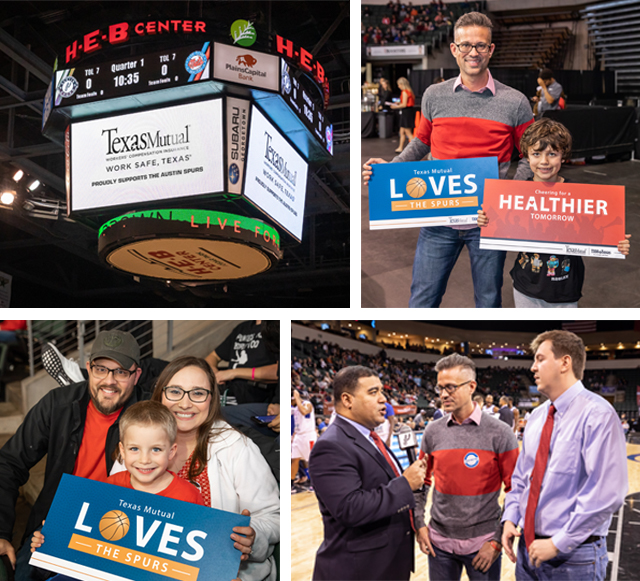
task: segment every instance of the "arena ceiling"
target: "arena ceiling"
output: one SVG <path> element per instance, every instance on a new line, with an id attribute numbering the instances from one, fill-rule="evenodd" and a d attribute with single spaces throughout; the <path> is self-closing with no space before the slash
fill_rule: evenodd
<path id="1" fill-rule="evenodd" d="M 315 2 L 99 1 L 79 2 L 20 1 L 0 3 L 0 179 L 9 180 L 19 168 L 30 178 L 36 178 L 45 185 L 27 195 L 30 201 L 11 210 L 0 207 L 0 270 L 13 276 L 11 307 L 85 306 L 127 307 L 349 306 L 349 2 L 344 0 Z M 211 23 L 215 37 L 228 35 L 230 23 L 239 18 L 250 20 L 260 30 L 278 34 L 309 50 L 323 67 L 330 82 L 329 116 L 334 125 L 334 157 L 328 164 L 310 166 L 302 244 L 283 236 L 284 259 L 273 271 L 240 281 L 191 287 L 146 280 L 139 280 L 105 266 L 97 256 L 97 222 L 68 220 L 65 216 L 65 176 L 63 147 L 41 136 L 42 101 L 51 77 L 55 60 L 67 45 L 84 34 L 109 24 L 143 18 L 173 19 L 199 18 Z M 153 50 L 162 50 L 166 41 L 159 38 Z"/>

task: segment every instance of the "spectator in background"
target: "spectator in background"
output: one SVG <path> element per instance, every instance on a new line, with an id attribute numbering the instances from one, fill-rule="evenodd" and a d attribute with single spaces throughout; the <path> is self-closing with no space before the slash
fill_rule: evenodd
<path id="1" fill-rule="evenodd" d="M 405 77 L 401 77 L 397 80 L 397 84 L 401 91 L 401 103 L 390 105 L 391 109 L 400 109 L 400 141 L 398 149 L 395 150 L 398 154 L 404 150 L 405 138 L 409 143 L 413 138 L 413 133 L 415 122 L 415 95 L 408 81 Z"/>
<path id="2" fill-rule="evenodd" d="M 22 331 L 27 329 L 27 320 L 4 320 L 0 322 L 0 343 L 11 343 L 15 342 L 17 335 L 16 331 Z"/>
<path id="3" fill-rule="evenodd" d="M 560 98 L 563 92 L 563 88 L 553 77 L 553 73 L 550 69 L 546 68 L 541 71 L 538 81 L 539 86 L 537 93 L 531 100 L 538 106 L 534 112 L 537 117 L 541 116 L 545 111 L 556 110 L 560 109 Z"/>
<path id="4" fill-rule="evenodd" d="M 433 420 L 435 420 L 439 419 L 444 416 L 444 413 L 442 409 L 442 402 L 440 398 L 436 398 L 434 403 L 435 407 L 435 411 L 433 416 Z"/>
<path id="5" fill-rule="evenodd" d="M 499 419 L 507 424 L 511 428 L 513 429 L 514 420 L 513 413 L 508 403 L 506 396 L 501 396 L 499 402 L 500 406 L 498 414 L 499 414 Z"/>
<path id="6" fill-rule="evenodd" d="M 376 427 L 375 430 L 383 441 L 385 442 L 387 446 L 391 446 L 391 437 L 394 432 L 394 428 L 396 421 L 395 411 L 392 404 L 387 401 L 385 403 L 385 421 Z"/>
<path id="7" fill-rule="evenodd" d="M 319 436 L 320 435 L 328 428 L 328 426 L 325 422 L 323 417 L 317 417 L 316 420 L 316 428 Z"/>
<path id="8" fill-rule="evenodd" d="M 392 94 L 392 90 L 391 86 L 389 82 L 386 78 L 380 78 L 379 83 L 378 100 L 379 98 L 379 109 L 381 110 L 386 108 L 386 103 L 391 103 Z"/>
<path id="9" fill-rule="evenodd" d="M 518 409 L 514 404 L 513 397 L 507 395 L 507 401 L 513 415 L 513 422 L 512 426 L 516 434 L 517 434 L 519 426 L 520 413 Z"/>

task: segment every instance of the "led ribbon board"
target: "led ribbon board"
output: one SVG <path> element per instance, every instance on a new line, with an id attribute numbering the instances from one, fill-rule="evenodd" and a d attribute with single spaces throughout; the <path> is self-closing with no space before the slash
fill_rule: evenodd
<path id="1" fill-rule="evenodd" d="M 257 108 L 253 105 L 251 116 L 244 196 L 268 216 L 280 225 L 299 241 L 301 241 L 306 191 L 308 165 L 303 158 Z"/>
<path id="2" fill-rule="evenodd" d="M 42 530 L 46 541 L 31 557 L 30 564 L 84 581 L 227 581 L 237 576 L 241 554 L 234 546 L 230 534 L 234 526 L 249 526 L 249 517 L 122 487 L 64 474 Z"/>
<path id="3" fill-rule="evenodd" d="M 283 257 L 280 248 L 280 237 L 277 231 L 260 220 L 225 212 L 179 209 L 130 213 L 111 220 L 100 228 L 98 249 L 100 256 L 113 267 L 123 271 L 147 277 L 167 280 L 198 281 L 228 280 L 244 278 L 269 270 Z"/>
<path id="4" fill-rule="evenodd" d="M 69 203 L 68 207 L 71 212 L 129 205 L 133 203 L 145 203 L 224 191 L 222 99 L 217 99 L 71 124 L 70 147 L 71 158 Z"/>
<path id="5" fill-rule="evenodd" d="M 198 45 L 192 45 L 139 56 L 123 58 L 109 62 L 92 65 L 81 65 L 56 71 L 54 75 L 55 95 L 54 107 L 62 107 L 135 94 L 147 91 L 181 86 L 200 81 L 210 79 L 211 46 L 209 42 L 204 42 Z"/>

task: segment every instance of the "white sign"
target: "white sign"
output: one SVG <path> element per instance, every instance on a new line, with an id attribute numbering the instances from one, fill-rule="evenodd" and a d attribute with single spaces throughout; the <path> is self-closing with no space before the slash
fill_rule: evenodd
<path id="1" fill-rule="evenodd" d="M 301 241 L 305 202 L 308 165 L 303 158 L 255 106 L 253 105 L 250 126 L 248 155 L 246 167 L 246 176 L 244 196 L 297 239 Z"/>
<path id="2" fill-rule="evenodd" d="M 71 181 L 70 212 L 173 199 L 224 190 L 222 99 L 177 106 L 71 124 L 71 152 L 70 167 Z"/>
<path id="3" fill-rule="evenodd" d="M 214 43 L 214 78 L 227 81 L 275 91 L 279 91 L 279 57 L 247 49 L 247 48 Z"/>
<path id="4" fill-rule="evenodd" d="M 234 194 L 242 194 L 242 184 L 246 155 L 248 122 L 250 101 L 242 99 L 227 97 L 227 156 L 228 178 L 228 192 Z"/>
<path id="5" fill-rule="evenodd" d="M 12 276 L 6 273 L 0 272 L 0 308 L 10 308 L 11 289 L 12 281 Z"/>
<path id="6" fill-rule="evenodd" d="M 385 45 L 383 46 L 371 46 L 367 47 L 368 56 L 375 57 L 386 57 L 409 56 L 424 56 L 425 52 L 425 48 L 424 45 L 403 45 L 395 46 Z"/>

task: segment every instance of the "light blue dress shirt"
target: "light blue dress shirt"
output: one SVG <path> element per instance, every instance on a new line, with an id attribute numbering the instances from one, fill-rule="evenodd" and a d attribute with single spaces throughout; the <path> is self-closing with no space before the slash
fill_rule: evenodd
<path id="1" fill-rule="evenodd" d="M 553 402 L 556 409 L 548 462 L 541 489 L 535 520 L 535 534 L 550 538 L 559 551 L 566 553 L 572 551 L 590 536 L 607 536 L 612 516 L 623 504 L 628 488 L 626 445 L 621 423 L 613 407 L 602 397 L 585 389 L 580 380 Z M 533 412 L 525 428 L 522 448 L 512 478 L 512 490 L 507 494 L 502 521 L 509 520 L 523 528 L 530 487 L 530 480 L 542 431 L 551 401 L 547 401 Z"/>

